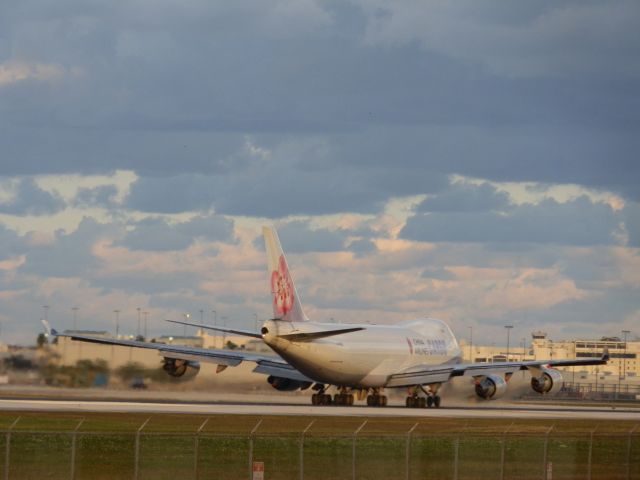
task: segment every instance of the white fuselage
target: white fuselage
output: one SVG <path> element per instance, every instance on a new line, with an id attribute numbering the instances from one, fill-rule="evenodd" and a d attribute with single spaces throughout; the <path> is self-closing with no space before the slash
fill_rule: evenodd
<path id="1" fill-rule="evenodd" d="M 435 365 L 460 363 L 460 349 L 454 336 L 447 324 L 437 319 L 426 318 L 401 323 L 396 325 L 345 324 L 341 325 L 310 322 L 301 322 L 297 323 L 274 320 L 267 321 L 263 326 L 266 330 L 262 338 L 272 349 L 303 374 L 315 381 L 334 385 L 360 388 L 384 387 L 390 375 L 421 365 Z M 362 326 L 363 330 L 307 341 L 291 341 L 281 338 L 280 335 L 325 331 Z"/>

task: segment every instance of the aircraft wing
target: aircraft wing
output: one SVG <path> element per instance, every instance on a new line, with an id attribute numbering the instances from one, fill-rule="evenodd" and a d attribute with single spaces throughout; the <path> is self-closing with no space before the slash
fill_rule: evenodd
<path id="1" fill-rule="evenodd" d="M 256 366 L 253 371 L 257 373 L 276 376 L 304 382 L 314 382 L 293 367 L 280 357 L 272 355 L 257 354 L 235 350 L 215 349 L 209 349 L 178 345 L 172 345 L 131 340 L 127 340 L 70 333 L 70 334 L 59 333 L 45 325 L 50 335 L 58 337 L 64 337 L 83 342 L 157 350 L 161 357 L 210 363 L 227 366 L 236 366 L 243 362 L 254 362 Z"/>
<path id="2" fill-rule="evenodd" d="M 584 366 L 606 364 L 610 356 L 606 350 L 601 357 L 578 359 L 552 360 L 540 360 L 517 362 L 477 363 L 463 364 L 419 365 L 391 375 L 385 386 L 390 388 L 399 387 L 408 387 L 418 385 L 425 385 L 437 383 L 444 383 L 453 377 L 464 376 L 471 376 L 475 377 L 493 374 L 506 374 L 521 370 L 530 370 L 535 371 L 545 367 Z"/>

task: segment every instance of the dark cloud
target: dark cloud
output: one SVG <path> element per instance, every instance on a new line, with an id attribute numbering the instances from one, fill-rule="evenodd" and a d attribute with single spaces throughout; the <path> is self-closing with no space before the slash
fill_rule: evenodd
<path id="1" fill-rule="evenodd" d="M 2 246 L 0 249 L 0 260 L 7 259 L 26 252 L 28 249 L 27 245 L 25 244 L 27 239 L 21 236 L 16 232 L 6 227 L 0 223 L 0 245 Z"/>
<path id="2" fill-rule="evenodd" d="M 54 214 L 64 209 L 65 203 L 63 199 L 58 195 L 54 193 L 50 193 L 40 188 L 33 178 L 20 178 L 15 186 L 10 187 L 12 198 L 7 201 L 0 201 L 0 213 L 22 216 L 23 215 L 49 215 Z"/>
<path id="3" fill-rule="evenodd" d="M 131 191 L 125 203 L 128 208 L 152 213 L 178 213 L 188 211 L 201 211 L 213 208 L 221 214 L 277 218 L 293 215 L 311 215 L 346 212 L 373 213 L 379 211 L 390 197 L 437 191 L 446 185 L 446 176 L 437 173 L 378 167 L 363 171 L 354 167 L 329 165 L 311 170 L 287 159 L 262 162 L 226 175 L 215 175 L 209 176 L 189 174 L 159 178 L 141 178 L 132 185 Z"/>
<path id="4" fill-rule="evenodd" d="M 477 242 L 500 243 L 534 243 L 589 246 L 587 245 L 612 244 L 619 227 L 619 218 L 608 204 L 590 201 L 587 197 L 583 196 L 572 201 L 561 203 L 548 199 L 536 204 L 526 204 L 513 207 L 508 213 L 488 212 L 419 213 L 409 218 L 400 235 L 407 239 L 432 242 Z"/>
<path id="5" fill-rule="evenodd" d="M 347 249 L 352 252 L 358 257 L 362 257 L 377 252 L 377 248 L 374 242 L 367 238 L 362 238 L 351 241 L 347 246 Z"/>
<path id="6" fill-rule="evenodd" d="M 623 217 L 628 236 L 628 245 L 634 247 L 640 247 L 640 203 L 636 202 L 627 202 L 623 210 Z"/>
<path id="7" fill-rule="evenodd" d="M 190 246 L 198 237 L 208 242 L 222 241 L 227 243 L 235 241 L 233 225 L 233 221 L 224 217 L 213 215 L 199 215 L 188 221 L 172 224 L 163 218 L 149 217 L 137 222 L 132 230 L 128 231 L 118 243 L 132 250 L 161 251 L 183 250 Z M 216 253 L 211 251 L 212 256 Z"/>
<path id="8" fill-rule="evenodd" d="M 169 4 L 93 5 L 71 0 L 53 9 L 35 1 L 23 6 L 3 5 L 0 31 L 6 32 L 12 60 L 59 67 L 61 77 L 45 84 L 26 81 L 0 87 L 0 140 L 5 147 L 0 172 L 7 175 L 49 173 L 106 173 L 119 168 L 135 170 L 141 177 L 130 204 L 145 211 L 192 211 L 215 204 L 224 213 L 275 216 L 298 213 L 369 211 L 391 196 L 434 192 L 432 180 L 453 173 L 494 180 L 571 183 L 612 190 L 639 200 L 640 169 L 634 155 L 639 146 L 638 69 L 633 66 L 640 44 L 627 26 L 638 18 L 638 7 L 628 0 L 614 7 L 604 2 L 573 2 L 568 6 L 544 2 L 532 6 L 465 3 L 464 14 L 452 4 L 317 3 L 312 1 L 284 9 L 277 1 L 242 1 L 229 5 L 197 3 L 175 7 Z M 247 161 L 246 135 L 275 152 L 268 168 L 249 169 Z M 175 196 L 175 206 L 162 197 L 162 187 L 183 187 Z M 217 191 L 189 191 L 191 174 L 208 177 L 194 186 Z M 292 143 L 313 144 L 317 151 L 288 149 Z M 315 172 L 306 167 L 321 162 L 335 167 Z"/>
<path id="9" fill-rule="evenodd" d="M 329 252 L 336 251 L 342 251 L 349 234 L 346 230 L 332 230 L 325 228 L 313 228 L 308 221 L 293 221 L 287 223 L 278 225 L 277 230 L 283 249 L 287 253 Z M 258 248 L 263 249 L 265 244 L 261 235 L 254 240 L 254 245 Z"/>
<path id="10" fill-rule="evenodd" d="M 32 246 L 27 253 L 25 263 L 18 268 L 20 273 L 32 274 L 47 277 L 89 277 L 102 266 L 102 261 L 92 253 L 92 248 L 100 238 L 110 238 L 116 232 L 112 225 L 102 224 L 92 218 L 84 217 L 75 231 L 68 233 L 60 230 L 56 232 L 53 243 L 49 245 L 40 245 Z"/>
<path id="11" fill-rule="evenodd" d="M 509 197 L 507 193 L 499 191 L 494 187 L 486 183 L 480 185 L 454 184 L 447 190 L 440 194 L 426 198 L 416 209 L 420 212 L 470 212 L 490 210 L 500 210 L 506 208 L 509 204 Z"/>

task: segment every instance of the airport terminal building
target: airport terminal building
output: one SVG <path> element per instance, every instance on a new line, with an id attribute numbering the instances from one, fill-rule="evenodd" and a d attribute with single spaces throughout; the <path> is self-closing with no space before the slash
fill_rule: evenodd
<path id="1" fill-rule="evenodd" d="M 552 341 L 546 333 L 538 331 L 533 333 L 529 344 L 523 339 L 517 344 L 510 346 L 508 353 L 505 346 L 492 346 L 472 345 L 465 341 L 460 342 L 465 361 L 487 363 L 511 360 L 563 359 L 600 357 L 607 348 L 611 359 L 606 365 L 594 366 L 572 367 L 566 367 L 577 381 L 596 376 L 603 380 L 627 380 L 633 383 L 640 383 L 640 365 L 638 361 L 640 354 L 640 340 L 625 341 L 617 337 L 604 337 L 598 340 L 584 339 Z"/>

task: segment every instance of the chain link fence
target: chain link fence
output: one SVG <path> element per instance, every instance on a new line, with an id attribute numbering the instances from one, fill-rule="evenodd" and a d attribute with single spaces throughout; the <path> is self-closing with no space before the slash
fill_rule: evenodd
<path id="1" fill-rule="evenodd" d="M 194 432 L 171 432 L 145 431 L 148 419 L 132 432 L 82 431 L 83 419 L 69 431 L 35 431 L 18 429 L 19 418 L 0 433 L 0 452 L 4 452 L 2 459 L 3 479 L 51 478 L 88 479 L 94 480 L 120 478 L 147 479 L 280 479 L 284 480 L 341 479 L 349 480 L 380 479 L 542 479 L 640 479 L 640 428 L 637 424 L 626 432 L 604 433 L 595 428 L 588 432 L 570 434 L 554 431 L 554 425 L 528 433 L 514 431 L 509 427 L 500 432 L 461 431 L 453 433 L 416 433 L 417 423 L 401 433 L 385 434 L 366 432 L 366 420 L 350 433 L 334 434 L 313 431 L 315 419 L 297 433 L 264 433 L 260 431 L 262 420 L 258 421 L 248 434 L 212 433 L 204 429 L 212 419 L 206 418 Z"/>

